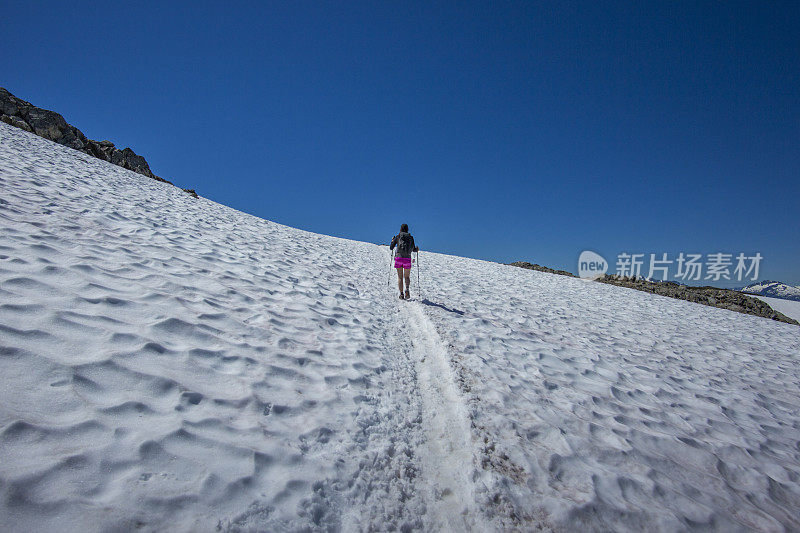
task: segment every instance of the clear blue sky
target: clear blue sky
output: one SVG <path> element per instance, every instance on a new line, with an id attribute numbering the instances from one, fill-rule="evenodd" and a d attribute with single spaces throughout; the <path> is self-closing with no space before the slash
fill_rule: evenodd
<path id="1" fill-rule="evenodd" d="M 213 200 L 268 219 L 317 232 L 384 243 L 407 221 L 423 249 L 499 261 L 527 260 L 575 272 L 579 251 L 590 248 L 613 260 L 619 252 L 760 252 L 764 257 L 760 277 L 800 283 L 800 2 L 306 2 L 6 2 L 0 21 L 0 85 L 36 105 L 58 111 L 92 139 L 108 139 L 144 155 L 156 173 Z"/>

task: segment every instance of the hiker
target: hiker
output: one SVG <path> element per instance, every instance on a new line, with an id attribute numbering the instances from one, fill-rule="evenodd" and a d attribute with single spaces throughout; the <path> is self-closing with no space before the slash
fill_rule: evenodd
<path id="1" fill-rule="evenodd" d="M 398 276 L 398 286 L 400 293 L 400 299 L 410 299 L 410 278 L 412 263 L 411 255 L 413 251 L 418 253 L 419 249 L 415 244 L 413 236 L 409 232 L 408 224 L 402 224 L 398 235 L 394 236 L 390 245 L 390 250 L 397 248 L 394 260 L 394 267 L 396 268 Z M 403 281 L 405 278 L 405 292 Z"/>

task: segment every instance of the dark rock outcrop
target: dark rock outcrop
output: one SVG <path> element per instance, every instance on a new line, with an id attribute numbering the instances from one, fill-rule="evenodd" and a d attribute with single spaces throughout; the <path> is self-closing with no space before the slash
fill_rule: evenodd
<path id="1" fill-rule="evenodd" d="M 547 267 L 527 262 L 517 261 L 518 262 L 509 263 L 510 266 L 514 266 L 527 269 L 572 277 L 578 277 L 573 274 L 569 272 L 562 270 L 557 270 Z"/>
<path id="2" fill-rule="evenodd" d="M 8 124 L 19 128 L 29 132 L 33 131 L 29 125 L 25 121 L 20 118 L 15 116 L 10 116 L 4 114 L 0 116 L 0 120 Z"/>
<path id="3" fill-rule="evenodd" d="M 156 180 L 170 184 L 172 183 L 158 176 L 153 173 L 144 157 L 137 154 L 130 148 L 119 149 L 111 142 L 106 140 L 96 141 L 89 139 L 77 128 L 67 123 L 61 115 L 53 111 L 42 109 L 16 97 L 0 86 L 0 121 L 40 136 L 47 139 L 90 155 Z M 197 194 L 192 190 L 182 189 L 197 199 Z"/>
<path id="4" fill-rule="evenodd" d="M 707 286 L 703 287 L 688 286 L 669 281 L 661 282 L 647 281 L 640 277 L 623 277 L 607 274 L 595 281 L 633 289 L 710 306 L 762 317 L 795 325 L 800 325 L 797 321 L 774 310 L 764 301 L 746 295 L 738 291 Z"/>

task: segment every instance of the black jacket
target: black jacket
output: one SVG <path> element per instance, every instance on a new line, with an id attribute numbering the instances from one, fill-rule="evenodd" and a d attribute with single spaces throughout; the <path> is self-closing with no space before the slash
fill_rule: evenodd
<path id="1" fill-rule="evenodd" d="M 398 246 L 397 257 L 402 257 L 411 258 L 411 251 L 417 252 L 419 247 L 416 247 L 415 242 L 413 237 L 410 233 L 402 232 L 397 235 L 393 237 L 390 246 L 390 250 L 395 248 L 398 244 L 401 238 L 404 237 L 410 244 L 407 248 L 407 250 L 400 250 Z"/>

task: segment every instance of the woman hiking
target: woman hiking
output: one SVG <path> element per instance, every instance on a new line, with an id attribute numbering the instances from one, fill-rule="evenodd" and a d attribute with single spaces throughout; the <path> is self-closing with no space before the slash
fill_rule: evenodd
<path id="1" fill-rule="evenodd" d="M 396 268 L 398 276 L 398 287 L 400 292 L 399 299 L 410 299 L 410 278 L 412 263 L 411 254 L 420 250 L 415 244 L 413 236 L 409 232 L 408 224 L 401 224 L 400 233 L 392 238 L 390 246 L 390 250 L 397 248 L 394 259 L 394 267 Z M 404 289 L 404 281 L 405 279 L 405 292 Z"/>

